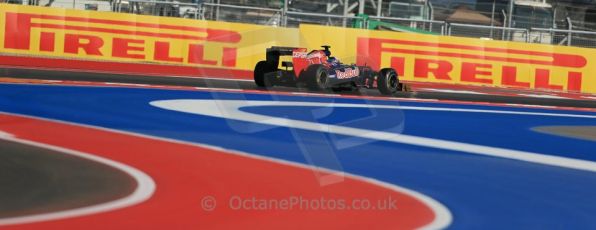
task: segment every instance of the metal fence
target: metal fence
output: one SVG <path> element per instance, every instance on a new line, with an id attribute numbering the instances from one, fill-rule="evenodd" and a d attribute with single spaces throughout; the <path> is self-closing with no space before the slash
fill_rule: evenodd
<path id="1" fill-rule="evenodd" d="M 543 34 L 548 34 L 552 39 L 552 44 L 583 47 L 596 48 L 596 32 L 583 31 L 571 30 L 566 30 L 547 28 L 532 28 L 532 31 Z"/>
<path id="2" fill-rule="evenodd" d="M 488 39 L 493 40 L 505 40 L 523 42 L 529 42 L 530 38 L 529 34 L 532 34 L 526 29 L 516 28 L 500 27 L 480 25 L 476 25 L 453 23 L 449 23 L 446 35 L 449 36 L 455 36 L 472 37 Z"/>
<path id="3" fill-rule="evenodd" d="M 197 4 L 190 3 L 174 2 L 164 2 L 145 0 L 114 0 L 112 4 L 112 10 L 118 12 L 152 15 L 161 16 L 178 17 L 200 19 L 204 19 L 202 10 L 205 9 L 197 6 Z"/>
<path id="4" fill-rule="evenodd" d="M 298 27 L 300 23 L 318 24 L 332 26 L 350 27 L 355 24 L 356 20 L 360 19 L 359 17 L 351 16 L 347 16 L 327 14 L 310 13 L 300 12 L 295 12 L 288 11 L 286 14 L 286 22 L 287 22 L 286 26 L 291 27 Z"/>
<path id="5" fill-rule="evenodd" d="M 429 33 L 438 35 L 472 37 L 487 39 L 573 46 L 596 48 L 596 32 L 574 30 L 570 29 L 537 28 L 525 29 L 504 27 L 508 23 L 503 23 L 504 26 L 494 26 L 456 23 L 451 23 L 444 21 L 372 16 L 366 18 L 345 14 L 344 15 L 293 11 L 288 8 L 287 1 L 279 8 L 272 8 L 214 3 L 201 0 L 191 0 L 195 3 L 186 3 L 175 1 L 151 0 L 110 0 L 110 1 L 76 0 L 54 0 L 52 6 L 67 8 L 81 8 L 88 9 L 90 4 L 81 2 L 95 2 L 93 4 L 100 5 L 93 10 L 110 10 L 120 12 L 161 16 L 192 18 L 197 19 L 247 23 L 287 27 L 297 27 L 302 23 L 347 27 L 369 28 L 373 21 L 379 25 L 376 29 L 381 29 L 397 31 Z M 51 0 L 39 0 L 42 2 Z M 573 28 L 570 24 L 568 28 Z"/>
<path id="6" fill-rule="evenodd" d="M 369 19 L 386 22 L 420 31 L 424 31 L 439 35 L 469 37 L 498 40 L 563 45 L 596 48 L 596 32 L 542 28 L 535 28 L 527 29 L 498 26 L 477 25 L 473 24 L 450 23 L 443 21 L 400 18 L 388 17 L 370 16 Z M 362 20 L 362 18 L 354 16 L 286 11 L 279 9 L 252 7 L 209 3 L 205 3 L 205 11 L 206 19 L 234 22 L 244 22 L 277 26 L 297 27 L 301 23 L 317 24 L 334 26 L 351 27 L 357 25 L 356 20 Z M 359 28 L 368 28 L 367 24 L 360 24 Z M 390 30 L 399 30 L 399 28 L 383 28 Z M 411 29 L 405 32 L 412 32 Z"/>
<path id="7" fill-rule="evenodd" d="M 235 22 L 245 22 L 257 24 L 276 26 L 283 26 L 282 19 L 282 9 L 277 9 L 249 6 L 241 6 L 224 4 L 208 3 L 203 3 L 196 6 L 201 9 L 203 14 L 203 17 L 208 20 Z"/>
<path id="8" fill-rule="evenodd" d="M 444 35 L 447 27 L 447 23 L 443 21 L 427 20 L 414 19 L 410 19 L 390 17 L 370 16 L 371 19 L 377 20 L 382 22 L 386 22 L 414 29 L 428 32 L 436 34 Z"/>

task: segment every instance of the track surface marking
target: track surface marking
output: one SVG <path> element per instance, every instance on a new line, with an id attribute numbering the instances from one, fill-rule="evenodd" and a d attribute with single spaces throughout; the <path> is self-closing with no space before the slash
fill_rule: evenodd
<path id="1" fill-rule="evenodd" d="M 328 169 L 368 178 L 422 194 L 446 206 L 453 217 L 451 228 L 477 229 L 548 228 L 561 225 L 571 229 L 583 229 L 596 227 L 592 217 L 596 214 L 596 200 L 592 197 L 596 187 L 596 174 L 589 171 L 483 155 L 471 154 L 457 150 L 392 142 L 341 134 L 318 130 L 310 130 L 160 109 L 149 104 L 153 101 L 178 100 L 233 100 L 247 101 L 242 111 L 251 114 L 358 129 L 443 140 L 493 148 L 535 153 L 551 157 L 558 157 L 592 163 L 596 161 L 593 151 L 596 142 L 535 132 L 532 128 L 542 126 L 595 126 L 594 112 L 554 110 L 547 108 L 518 108 L 497 106 L 388 100 L 378 99 L 372 100 L 311 95 L 311 96 L 274 95 L 204 90 L 174 90 L 113 87 L 76 87 L 0 84 L 0 111 L 35 116 L 135 133 L 188 143 L 199 143 L 245 153 L 251 156 L 298 164 L 306 164 L 320 172 Z M 179 170 L 195 170 L 202 162 L 192 162 L 185 157 L 203 157 L 205 154 L 184 154 L 180 159 L 156 162 L 158 155 L 175 156 L 170 152 L 151 153 L 152 148 L 143 148 L 148 152 L 135 153 L 134 160 L 161 167 L 155 172 L 116 157 L 130 156 L 125 154 L 115 154 L 114 159 L 138 168 L 154 178 L 158 187 L 155 196 L 160 195 L 160 179 L 154 173 L 174 171 L 178 182 L 171 187 L 187 183 L 189 178 L 179 176 Z M 334 104 L 362 104 L 363 106 L 340 107 L 322 106 L 270 106 L 258 105 L 258 101 L 271 101 Z M 327 174 L 307 171 L 310 182 L 323 189 L 340 183 L 320 187 L 320 182 Z M 203 193 L 192 192 L 193 201 L 185 203 L 190 207 L 196 208 Z M 186 215 L 166 208 L 171 214 L 164 217 L 173 219 Z M 222 184 L 205 175 L 206 182 L 213 187 Z M 290 190 L 297 186 L 294 182 L 282 181 L 282 185 Z M 409 108 L 423 107 L 427 109 L 388 109 L 381 106 Z M 133 207 L 157 208 L 148 202 Z M 287 172 L 287 165 L 281 165 L 280 175 Z M 242 170 L 241 165 L 233 165 L 229 170 Z M 225 191 L 243 191 L 227 186 Z M 249 178 L 237 183 L 254 183 Z M 118 212 L 110 212 L 106 216 L 118 216 Z M 492 111 L 488 112 L 467 112 L 463 110 Z M 560 116 L 555 114 L 568 114 L 572 116 Z M 204 184 L 194 184 L 205 189 Z M 215 156 L 227 155 L 219 152 Z M 157 213 L 147 211 L 147 215 Z"/>

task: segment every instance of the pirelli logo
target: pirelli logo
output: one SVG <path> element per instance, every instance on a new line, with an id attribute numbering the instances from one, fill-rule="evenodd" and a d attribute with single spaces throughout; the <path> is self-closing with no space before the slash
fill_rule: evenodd
<path id="1" fill-rule="evenodd" d="M 406 78 L 421 79 L 431 79 L 467 83 L 477 83 L 527 88 L 538 88 L 558 90 L 581 91 L 582 85 L 583 70 L 587 63 L 587 59 L 581 55 L 557 53 L 545 51 L 534 51 L 504 48 L 496 48 L 468 45 L 395 39 L 368 38 L 360 37 L 357 41 L 357 64 L 362 65 L 366 64 L 379 69 L 382 63 L 388 63 Z"/>
<path id="2" fill-rule="evenodd" d="M 162 62 L 209 65 L 229 67 L 236 67 L 237 45 L 243 37 L 236 31 L 188 26 L 150 23 L 120 20 L 114 20 L 94 18 L 6 12 L 5 16 L 4 49 L 40 51 L 41 53 L 56 54 L 74 54 L 83 56 L 123 58 L 127 59 Z M 205 52 L 207 43 L 215 46 L 216 55 Z M 172 53 L 174 42 L 177 46 L 185 44 Z M 39 37 L 34 42 L 33 37 Z"/>

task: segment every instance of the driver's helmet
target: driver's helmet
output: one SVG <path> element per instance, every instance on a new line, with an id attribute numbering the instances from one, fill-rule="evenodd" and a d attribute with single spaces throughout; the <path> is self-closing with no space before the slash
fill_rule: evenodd
<path id="1" fill-rule="evenodd" d="M 335 66 L 339 65 L 339 63 L 338 59 L 337 59 L 334 57 L 329 57 L 327 60 L 330 65 Z"/>
<path id="2" fill-rule="evenodd" d="M 324 45 L 320 47 L 325 48 L 322 50 L 327 57 L 330 57 L 331 56 L 330 47 L 329 45 Z"/>

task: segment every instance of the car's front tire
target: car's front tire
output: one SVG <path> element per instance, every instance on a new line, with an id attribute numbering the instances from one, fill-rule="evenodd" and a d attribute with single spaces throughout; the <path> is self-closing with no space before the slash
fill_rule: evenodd
<path id="1" fill-rule="evenodd" d="M 379 91 L 384 95 L 391 95 L 395 93 L 401 89 L 399 89 L 400 85 L 398 75 L 396 71 L 394 69 L 390 68 L 383 68 L 385 69 L 381 69 L 377 78 L 377 86 Z"/>
<path id="2" fill-rule="evenodd" d="M 306 70 L 302 72 L 300 78 L 304 80 L 308 88 L 312 90 L 321 91 L 327 89 L 327 84 L 328 76 L 327 69 L 324 65 L 320 64 L 314 64 L 309 66 L 308 66 Z"/>

